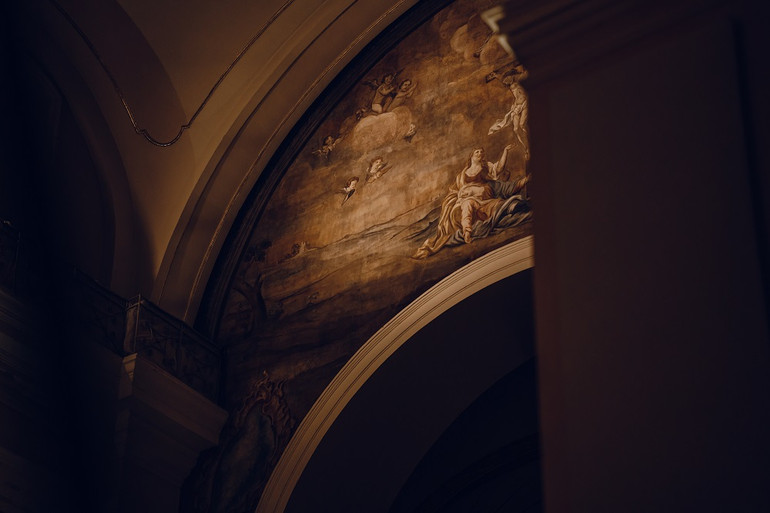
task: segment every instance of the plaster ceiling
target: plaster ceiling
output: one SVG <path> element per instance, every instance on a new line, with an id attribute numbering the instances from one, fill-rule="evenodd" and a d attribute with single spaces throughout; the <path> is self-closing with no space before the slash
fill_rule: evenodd
<path id="1" fill-rule="evenodd" d="M 26 49 L 54 79 L 73 112 L 114 200 L 117 238 L 111 288 L 124 295 L 143 293 L 172 313 L 191 323 L 216 256 L 242 203 L 278 147 L 298 119 L 346 64 L 383 29 L 415 4 L 415 0 L 358 1 L 354 0 L 187 1 L 112 0 L 94 3 L 86 0 L 31 0 L 20 6 L 17 13 Z"/>

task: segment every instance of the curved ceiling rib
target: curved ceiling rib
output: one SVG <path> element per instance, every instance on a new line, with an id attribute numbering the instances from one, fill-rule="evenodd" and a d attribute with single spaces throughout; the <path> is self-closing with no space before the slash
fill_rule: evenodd
<path id="1" fill-rule="evenodd" d="M 371 33 L 395 12 L 399 11 L 408 0 L 400 0 L 386 10 L 375 20 L 355 37 L 315 78 L 305 91 L 289 108 L 285 109 L 286 113 L 267 138 L 254 159 L 255 163 L 260 161 L 271 144 L 310 96 L 332 71 L 338 68 L 363 41 L 371 36 Z M 210 262 L 213 252 L 221 246 L 224 229 L 229 227 L 230 214 L 234 207 L 240 207 L 240 199 L 253 182 L 251 175 L 255 169 L 253 164 L 235 189 L 222 214 L 206 249 L 203 258 L 195 276 L 185 308 L 183 318 L 190 319 L 194 317 L 205 286 L 205 279 L 210 271 Z M 257 106 L 254 112 L 256 112 L 310 47 L 317 42 L 330 27 L 345 14 L 355 1 L 345 9 L 302 50 L 286 68 Z"/>

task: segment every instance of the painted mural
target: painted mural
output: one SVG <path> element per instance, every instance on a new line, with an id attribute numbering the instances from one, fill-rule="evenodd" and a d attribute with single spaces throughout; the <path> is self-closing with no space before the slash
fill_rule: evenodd
<path id="1" fill-rule="evenodd" d="M 522 84 L 528 72 L 503 50 L 479 16 L 492 2 L 461 0 L 450 5 L 403 40 L 358 81 L 322 123 L 284 175 L 255 228 L 235 276 L 220 327 L 220 342 L 227 348 L 226 393 L 231 414 L 219 447 L 204 457 L 188 484 L 195 490 L 187 511 L 205 512 L 253 510 L 270 473 L 297 425 L 332 378 L 363 343 L 408 303 L 445 276 L 491 250 L 530 233 L 531 210 L 527 192 L 528 175 L 527 96 Z"/>

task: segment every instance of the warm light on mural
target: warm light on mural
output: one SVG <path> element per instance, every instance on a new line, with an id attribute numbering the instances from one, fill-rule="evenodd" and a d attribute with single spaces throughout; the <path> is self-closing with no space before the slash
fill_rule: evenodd
<path id="1" fill-rule="evenodd" d="M 254 509 L 249 501 L 259 493 L 295 427 L 339 369 L 372 334 L 412 300 L 446 276 L 485 253 L 530 234 L 531 210 L 527 195 L 528 172 L 527 95 L 522 85 L 528 72 L 504 50 L 480 15 L 492 3 L 461 0 L 439 12 L 398 44 L 357 81 L 316 130 L 285 173 L 255 227 L 234 279 L 220 327 L 220 338 L 229 351 L 227 398 L 234 411 L 217 455 L 211 457 L 206 472 L 199 474 L 200 490 L 219 489 L 218 503 L 232 511 Z M 203 506 L 210 500 L 202 490 L 199 501 Z"/>

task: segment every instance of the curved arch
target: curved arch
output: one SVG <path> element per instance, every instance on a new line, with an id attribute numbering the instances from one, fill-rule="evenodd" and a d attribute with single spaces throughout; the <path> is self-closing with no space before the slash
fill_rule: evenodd
<path id="1" fill-rule="evenodd" d="M 206 318 L 196 324 L 206 324 L 205 332 L 213 332 L 222 297 L 231 276 L 236 262 L 218 262 L 219 254 L 238 259 L 242 253 L 244 241 L 234 241 L 250 233 L 261 205 L 265 198 L 250 194 L 255 188 L 262 196 L 268 196 L 301 147 L 312 134 L 313 130 L 357 78 L 361 75 L 397 41 L 442 6 L 446 0 L 416 3 L 412 0 L 399 0 L 373 7 L 356 3 L 335 14 L 327 24 L 303 34 L 303 44 L 277 54 L 282 62 L 273 62 L 254 93 L 213 153 L 199 179 L 175 230 L 157 276 L 152 298 L 167 310 L 191 323 L 199 316 L 199 307 Z M 340 39 L 339 33 L 350 32 L 355 25 L 355 35 Z M 282 103 L 292 105 L 282 110 L 275 108 Z M 363 29 L 359 26 L 362 19 L 369 23 Z"/>
<path id="2" fill-rule="evenodd" d="M 534 266 L 533 239 L 531 235 L 489 253 L 448 276 L 418 298 L 398 314 L 365 343 L 347 363 L 320 396 L 301 423 L 281 457 L 266 486 L 257 508 L 257 513 L 283 513 L 294 488 L 314 451 L 346 405 L 363 385 L 386 360 L 414 334 L 445 311 L 467 297 L 489 285 Z"/>

